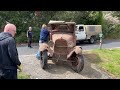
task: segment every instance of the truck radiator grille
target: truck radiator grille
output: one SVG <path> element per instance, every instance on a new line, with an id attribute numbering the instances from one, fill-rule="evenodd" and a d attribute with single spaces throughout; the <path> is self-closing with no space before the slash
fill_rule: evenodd
<path id="1" fill-rule="evenodd" d="M 54 48 L 54 52 L 60 54 L 68 54 L 68 52 L 67 41 L 63 39 L 59 39 L 57 40 L 56 40 Z"/>

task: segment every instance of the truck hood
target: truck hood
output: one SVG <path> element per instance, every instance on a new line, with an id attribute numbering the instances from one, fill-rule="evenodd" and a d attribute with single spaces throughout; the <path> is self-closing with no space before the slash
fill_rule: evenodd
<path id="1" fill-rule="evenodd" d="M 58 39 L 63 39 L 67 41 L 73 41 L 74 38 L 72 34 L 53 34 L 52 37 L 53 42 L 54 42 Z"/>

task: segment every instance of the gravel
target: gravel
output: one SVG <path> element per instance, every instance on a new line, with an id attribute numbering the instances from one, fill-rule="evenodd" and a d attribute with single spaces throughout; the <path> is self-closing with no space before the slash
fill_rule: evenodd
<path id="1" fill-rule="evenodd" d="M 100 70 L 94 63 L 88 62 L 90 61 L 86 59 L 84 55 L 85 61 L 84 68 L 82 72 L 78 73 L 74 72 L 68 65 L 68 64 L 65 63 L 57 65 L 51 62 L 51 60 L 48 61 L 49 67 L 47 70 L 43 70 L 40 65 L 40 61 L 36 59 L 35 55 L 38 49 L 38 46 L 33 46 L 33 48 L 28 48 L 27 46 L 23 46 L 21 47 L 17 47 L 20 60 L 22 62 L 23 68 L 23 72 L 26 72 L 24 73 L 29 74 L 31 79 L 112 79 L 112 77 L 105 72 Z"/>

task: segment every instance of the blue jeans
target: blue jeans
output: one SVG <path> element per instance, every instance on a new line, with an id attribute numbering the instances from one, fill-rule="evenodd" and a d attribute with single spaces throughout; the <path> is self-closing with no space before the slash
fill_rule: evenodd
<path id="1" fill-rule="evenodd" d="M 40 51 L 38 49 L 38 52 L 36 53 L 36 57 L 39 61 L 40 59 Z"/>
<path id="2" fill-rule="evenodd" d="M 38 50 L 36 54 L 36 57 L 39 61 L 40 59 L 40 50 Z M 44 41 L 39 41 L 39 46 L 40 48 L 40 44 L 43 43 L 48 43 Z"/>

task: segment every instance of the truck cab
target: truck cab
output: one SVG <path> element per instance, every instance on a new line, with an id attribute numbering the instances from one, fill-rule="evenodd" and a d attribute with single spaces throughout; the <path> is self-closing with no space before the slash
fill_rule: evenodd
<path id="1" fill-rule="evenodd" d="M 77 38 L 76 40 L 84 40 L 86 38 L 85 29 L 84 25 L 76 25 L 76 31 L 75 31 Z"/>

